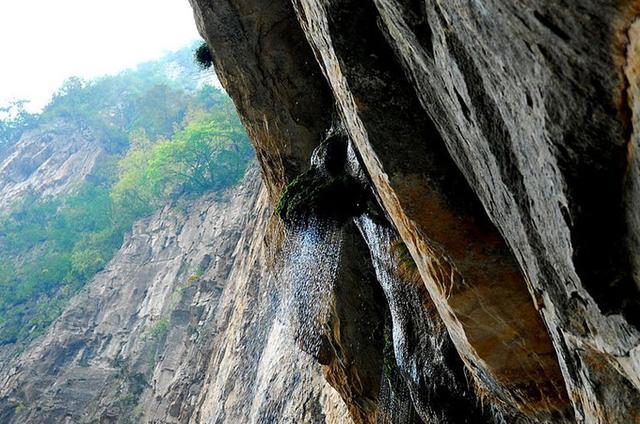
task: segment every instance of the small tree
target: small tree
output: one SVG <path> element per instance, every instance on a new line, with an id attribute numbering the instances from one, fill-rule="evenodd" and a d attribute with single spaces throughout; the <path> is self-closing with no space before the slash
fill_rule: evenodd
<path id="1" fill-rule="evenodd" d="M 35 127 L 38 121 L 38 116 L 27 111 L 25 106 L 28 104 L 28 100 L 14 100 L 7 105 L 0 108 L 0 150 L 15 143 L 21 136 L 24 132 Z"/>

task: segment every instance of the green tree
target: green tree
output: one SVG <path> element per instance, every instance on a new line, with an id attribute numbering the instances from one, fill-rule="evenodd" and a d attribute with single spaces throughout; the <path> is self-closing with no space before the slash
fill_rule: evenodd
<path id="1" fill-rule="evenodd" d="M 239 121 L 223 113 L 201 115 L 195 122 L 188 124 L 184 130 L 180 131 L 170 140 L 165 140 L 152 144 L 143 136 L 139 136 L 120 163 L 120 178 L 113 188 L 112 197 L 119 209 L 132 212 L 136 215 L 144 214 L 156 208 L 161 204 L 180 195 L 192 195 L 214 190 L 220 190 L 235 184 L 242 176 L 252 155 L 251 145 Z"/>
<path id="2" fill-rule="evenodd" d="M 38 116 L 27 111 L 25 106 L 29 102 L 26 100 L 14 100 L 7 105 L 0 108 L 0 152 L 12 145 L 17 141 L 24 132 L 35 127 L 38 122 Z"/>

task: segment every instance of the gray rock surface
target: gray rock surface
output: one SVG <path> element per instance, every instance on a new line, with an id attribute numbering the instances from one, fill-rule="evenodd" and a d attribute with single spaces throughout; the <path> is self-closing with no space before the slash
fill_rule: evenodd
<path id="1" fill-rule="evenodd" d="M 384 209 L 408 247 L 441 318 L 479 388 L 494 397 L 494 402 L 512 404 L 534 420 L 622 423 L 640 420 L 640 351 L 638 273 L 638 180 L 637 138 L 639 70 L 637 53 L 639 4 L 634 1 L 566 1 L 308 0 L 277 1 L 227 0 L 221 8 L 209 0 L 192 0 L 199 27 L 217 55 L 216 68 L 250 126 L 262 122 L 246 111 L 252 95 L 227 66 L 247 52 L 258 60 L 241 61 L 235 70 L 263 77 L 254 89 L 262 96 L 283 91 L 288 85 L 318 87 L 317 72 L 277 65 L 307 60 L 308 49 L 259 42 L 271 32 L 259 23 L 278 12 L 279 31 L 298 41 L 301 30 L 334 97 L 315 96 L 306 106 L 307 114 L 322 120 L 335 105 Z M 263 113 L 265 117 L 294 111 L 290 104 L 280 103 Z M 217 10 L 237 23 L 230 32 L 210 11 Z M 295 151 L 298 141 L 285 126 L 285 144 Z M 274 161 L 262 161 L 267 180 Z M 277 119 L 280 138 L 286 122 Z M 314 145 L 306 138 L 298 146 Z M 255 138 L 258 149 L 267 147 Z"/>
<path id="2" fill-rule="evenodd" d="M 98 161 L 105 153 L 104 148 L 96 140 L 99 136 L 88 129 L 80 128 L 74 124 L 57 121 L 44 127 L 25 133 L 13 147 L 3 153 L 0 160 L 0 207 L 6 208 L 29 193 L 39 197 L 50 197 L 65 194 L 76 188 L 94 169 Z"/>
<path id="3" fill-rule="evenodd" d="M 283 326 L 276 321 L 277 300 L 272 296 L 276 283 L 267 266 L 269 255 L 263 237 L 271 215 L 266 192 L 254 168 L 240 186 L 220 197 L 205 197 L 184 209 L 168 207 L 149 218 L 138 222 L 120 250 L 106 268 L 74 298 L 68 308 L 46 333 L 10 364 L 9 369 L 0 376 L 0 423 L 153 422 L 157 423 L 246 422 L 342 422 L 347 412 L 338 395 L 322 378 L 320 369 L 285 336 Z"/>

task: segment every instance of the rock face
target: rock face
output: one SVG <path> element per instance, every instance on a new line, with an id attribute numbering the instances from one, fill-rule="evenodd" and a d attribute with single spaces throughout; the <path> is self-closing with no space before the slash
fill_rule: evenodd
<path id="1" fill-rule="evenodd" d="M 46 127 L 26 133 L 15 146 L 3 154 L 0 160 L 0 207 L 6 207 L 30 193 L 43 197 L 57 196 L 68 193 L 87 177 L 95 167 L 100 157 L 105 154 L 104 148 L 95 140 L 99 137 L 91 130 L 81 128 L 77 125 L 58 121 Z"/>
<path id="2" fill-rule="evenodd" d="M 10 364 L 0 379 L 0 423 L 118 422 L 197 423 L 204 422 L 348 422 L 344 405 L 338 395 L 323 379 L 318 365 L 293 345 L 282 324 L 275 319 L 279 299 L 273 296 L 278 283 L 269 270 L 269 250 L 263 238 L 270 221 L 271 209 L 257 171 L 253 169 L 241 185 L 219 198 L 211 196 L 203 198 L 185 210 L 168 207 L 149 218 L 138 222 L 120 250 L 105 270 L 96 276 L 46 333 Z"/>
<path id="3" fill-rule="evenodd" d="M 183 211 L 169 208 L 138 224 L 113 262 L 78 296 L 54 326 L 15 360 L 0 369 L 0 422 L 210 422 L 503 423 L 640 423 L 640 160 L 637 155 L 640 113 L 640 2 L 628 0 L 551 1 L 325 0 L 190 0 L 201 32 L 209 44 L 220 81 L 233 98 L 255 146 L 264 181 L 260 184 L 256 171 L 224 199 L 205 198 Z M 0 167 L 12 180 L 0 188 L 5 199 L 33 189 L 55 194 L 86 174 L 101 153 L 97 150 L 69 151 L 49 135 L 33 133 L 16 146 Z M 295 209 L 305 208 L 305 195 L 319 204 L 292 216 L 285 236 L 270 210 L 286 188 Z M 331 158 L 327 143 L 339 133 L 344 142 L 340 161 Z M 359 185 L 358 195 L 350 198 L 331 184 L 337 180 Z"/>
<path id="4" fill-rule="evenodd" d="M 621 423 L 640 421 L 640 340 L 637 248 L 639 244 L 637 135 L 638 107 L 638 1 L 550 2 L 399 0 L 277 0 L 267 3 L 256 0 L 191 0 L 199 27 L 214 52 L 216 69 L 250 128 L 258 151 L 263 171 L 275 194 L 291 174 L 299 173 L 311 147 L 318 145 L 334 106 L 385 213 L 408 248 L 441 321 L 478 389 L 494 404 L 512 406 L 528 420 Z M 296 99 L 309 88 L 302 104 Z"/>
<path id="5" fill-rule="evenodd" d="M 265 177 L 265 181 L 274 202 L 288 181 L 308 165 L 308 159 L 331 121 L 331 115 L 327 109 L 324 114 L 316 114 L 318 104 L 331 105 L 331 98 L 327 85 L 321 76 L 302 31 L 290 31 L 297 26 L 296 16 L 291 13 L 291 6 L 285 2 L 263 2 L 251 0 L 210 2 L 190 0 L 199 26 L 212 29 L 204 34 L 211 49 L 217 74 L 223 86 L 234 100 L 244 124 L 254 143 Z M 308 79 L 300 80 L 297 75 L 309 75 Z"/>

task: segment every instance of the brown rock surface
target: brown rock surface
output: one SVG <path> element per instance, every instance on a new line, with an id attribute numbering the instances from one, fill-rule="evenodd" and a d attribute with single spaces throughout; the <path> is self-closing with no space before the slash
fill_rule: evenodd
<path id="1" fill-rule="evenodd" d="M 545 419 L 566 411 L 568 393 L 577 422 L 633 422 L 638 419 L 640 396 L 638 261 L 638 214 L 637 105 L 636 22 L 640 5 L 635 1 L 550 2 L 399 0 L 293 0 L 297 16 L 339 109 L 339 114 L 380 197 L 381 203 L 407 244 L 452 339 L 471 372 L 493 395 L 515 405 L 534 419 Z M 228 46 L 215 41 L 226 29 L 202 13 L 214 3 L 208 0 L 193 0 L 202 33 L 220 54 L 218 67 L 224 69 Z M 286 63 L 307 56 L 283 43 L 276 46 L 254 43 L 248 50 L 275 68 L 283 56 Z M 282 81 L 295 81 L 296 87 L 317 86 L 317 73 L 287 67 L 273 81 L 271 72 L 260 84 L 267 92 Z M 256 22 L 273 15 L 253 1 L 227 1 L 224 6 L 241 12 L 243 22 Z M 269 9 L 278 10 L 296 41 L 300 32 L 288 17 L 289 1 L 269 2 Z M 318 101 L 307 103 L 306 112 L 323 120 L 329 108 L 324 97 L 309 96 Z M 248 98 L 242 85 L 229 79 L 227 86 L 237 101 Z M 253 39 L 260 39 L 261 26 L 243 26 Z M 257 118 L 240 110 L 254 126 Z"/>

